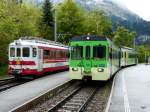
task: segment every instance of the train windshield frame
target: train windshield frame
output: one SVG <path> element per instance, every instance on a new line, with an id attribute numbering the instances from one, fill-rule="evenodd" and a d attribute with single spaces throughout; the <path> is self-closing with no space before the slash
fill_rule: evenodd
<path id="1" fill-rule="evenodd" d="M 93 46 L 93 58 L 99 59 L 103 59 L 106 58 L 106 46 Z"/>
<path id="2" fill-rule="evenodd" d="M 71 46 L 71 59 L 76 60 L 81 60 L 79 59 L 83 58 L 83 46 Z"/>
<path id="3" fill-rule="evenodd" d="M 21 48 L 16 48 L 16 57 L 21 57 Z"/>

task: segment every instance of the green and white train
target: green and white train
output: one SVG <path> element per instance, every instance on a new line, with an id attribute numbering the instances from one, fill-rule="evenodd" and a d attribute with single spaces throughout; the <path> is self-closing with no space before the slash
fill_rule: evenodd
<path id="1" fill-rule="evenodd" d="M 73 37 L 70 42 L 70 48 L 71 46 L 70 54 L 70 58 L 69 62 L 70 66 L 69 75 L 71 79 L 79 79 L 77 80 L 87 79 L 94 80 L 105 81 L 111 78 L 121 67 L 125 67 L 125 66 L 137 64 L 137 54 L 135 50 L 131 48 L 125 47 L 118 47 L 114 45 L 112 41 L 105 37 L 93 36 L 88 36 L 83 36 Z"/>

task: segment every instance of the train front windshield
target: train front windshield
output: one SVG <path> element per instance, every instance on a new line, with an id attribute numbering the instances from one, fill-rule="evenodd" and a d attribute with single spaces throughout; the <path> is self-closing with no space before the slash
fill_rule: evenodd
<path id="1" fill-rule="evenodd" d="M 102 59 L 106 57 L 106 47 L 104 46 L 93 46 L 93 57 L 96 58 Z"/>
<path id="2" fill-rule="evenodd" d="M 10 47 L 10 57 L 27 57 L 25 58 L 32 57 L 36 57 L 37 55 L 37 49 L 36 48 L 24 47 Z"/>
<path id="3" fill-rule="evenodd" d="M 83 58 L 83 53 L 86 59 L 88 59 L 92 58 L 97 59 L 104 59 L 106 56 L 106 46 L 85 46 L 85 48 L 83 51 L 83 46 L 72 46 L 71 49 L 71 59 L 75 60 L 79 60 Z M 91 55 L 92 53 L 92 57 Z"/>

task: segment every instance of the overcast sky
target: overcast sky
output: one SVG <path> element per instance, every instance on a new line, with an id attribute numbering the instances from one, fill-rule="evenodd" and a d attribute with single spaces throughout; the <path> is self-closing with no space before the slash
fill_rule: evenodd
<path id="1" fill-rule="evenodd" d="M 113 1 L 121 5 L 126 7 L 130 10 L 137 14 L 144 19 L 150 21 L 150 0 L 110 0 Z M 95 0 L 98 1 L 102 1 L 100 0 Z"/>

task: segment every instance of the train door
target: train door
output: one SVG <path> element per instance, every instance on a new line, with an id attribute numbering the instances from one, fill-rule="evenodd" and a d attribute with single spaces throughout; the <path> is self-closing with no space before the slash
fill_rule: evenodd
<path id="1" fill-rule="evenodd" d="M 85 46 L 84 51 L 84 53 L 85 57 L 83 61 L 84 71 L 86 74 L 91 73 L 92 62 L 91 59 L 91 46 Z"/>
<path id="2" fill-rule="evenodd" d="M 128 54 L 126 50 L 125 52 L 125 66 L 129 65 L 128 64 Z"/>
<path id="3" fill-rule="evenodd" d="M 38 49 L 38 71 L 42 71 L 43 69 L 43 50 L 42 49 Z"/>
<path id="4" fill-rule="evenodd" d="M 113 55 L 112 51 L 113 53 L 112 47 L 111 45 L 109 51 L 109 55 L 110 67 L 110 75 L 114 74 L 112 73 L 113 71 L 112 72 L 113 68 L 112 69 L 113 65 L 112 67 L 113 61 L 113 57 L 112 53 Z"/>
<path id="5" fill-rule="evenodd" d="M 119 53 L 118 51 L 119 55 L 119 60 L 118 58 L 119 64 L 119 69 L 121 66 L 122 55 L 121 48 L 119 48 Z"/>

